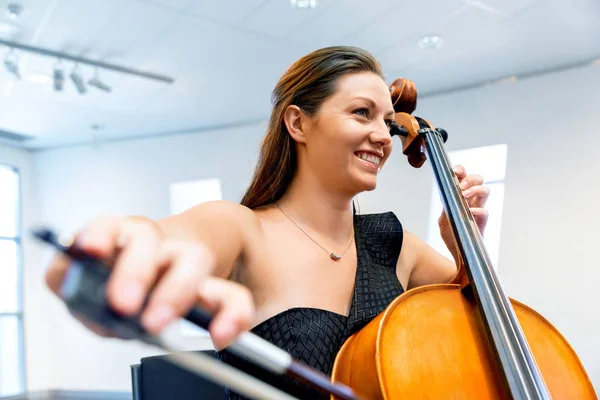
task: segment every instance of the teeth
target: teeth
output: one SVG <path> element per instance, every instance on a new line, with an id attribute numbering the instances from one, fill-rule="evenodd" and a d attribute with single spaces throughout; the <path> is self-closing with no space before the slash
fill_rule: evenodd
<path id="1" fill-rule="evenodd" d="M 358 157 L 362 159 L 372 163 L 379 166 L 381 158 L 372 154 L 360 152 L 356 155 L 358 155 Z"/>

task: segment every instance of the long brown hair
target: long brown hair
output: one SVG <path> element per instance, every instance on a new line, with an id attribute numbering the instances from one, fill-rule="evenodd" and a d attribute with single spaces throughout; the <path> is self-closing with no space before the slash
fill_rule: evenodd
<path id="1" fill-rule="evenodd" d="M 281 198 L 289 186 L 295 174 L 297 166 L 296 146 L 294 141 L 289 134 L 283 120 L 286 109 L 291 105 L 296 105 L 309 116 L 314 116 L 323 102 L 335 92 L 337 80 L 345 74 L 370 71 L 384 78 L 380 64 L 369 52 L 359 48 L 348 46 L 335 46 L 320 49 L 312 52 L 296 61 L 283 75 L 272 92 L 273 107 L 267 131 L 261 145 L 259 159 L 251 182 L 240 203 L 252 209 L 272 203 Z"/>

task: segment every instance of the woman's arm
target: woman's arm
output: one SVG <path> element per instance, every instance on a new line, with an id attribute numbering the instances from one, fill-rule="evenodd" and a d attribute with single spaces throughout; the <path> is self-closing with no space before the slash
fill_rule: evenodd
<path id="1" fill-rule="evenodd" d="M 397 263 L 397 275 L 405 288 L 409 289 L 423 285 L 449 282 L 455 277 L 458 270 L 458 265 L 461 261 L 459 253 L 450 224 L 444 211 L 438 221 L 441 237 L 453 256 L 454 262 L 447 258 L 436 251 L 426 243 L 411 233 L 405 231 L 402 250 Z M 459 182 L 462 193 L 467 202 L 482 236 L 488 220 L 488 212 L 484 207 L 490 193 L 489 188 L 483 185 L 483 177 L 475 174 L 467 175 L 465 168 L 459 164 L 453 169 Z"/>
<path id="2" fill-rule="evenodd" d="M 253 211 L 239 204 L 222 200 L 203 203 L 193 207 L 181 213 L 156 221 L 162 232 L 167 236 L 173 239 L 201 242 L 212 252 L 216 259 L 216 267 L 214 271 L 214 276 L 225 278 L 229 276 L 237 261 L 242 259 L 248 246 L 249 238 L 256 237 L 260 230 L 260 224 Z"/>
<path id="3" fill-rule="evenodd" d="M 402 249 L 397 264 L 397 275 L 406 290 L 421 286 L 430 284 L 447 283 L 452 280 L 458 271 L 457 264 L 436 251 L 426 243 L 411 233 L 405 230 L 403 234 L 403 240 Z"/>

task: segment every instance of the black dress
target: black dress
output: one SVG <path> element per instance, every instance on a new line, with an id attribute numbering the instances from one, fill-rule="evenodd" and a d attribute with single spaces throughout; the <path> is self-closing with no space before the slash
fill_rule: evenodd
<path id="1" fill-rule="evenodd" d="M 347 338 L 359 330 L 385 309 L 398 296 L 404 291 L 396 275 L 396 264 L 401 250 L 403 235 L 402 226 L 393 212 L 377 214 L 356 215 L 354 225 L 357 256 L 357 265 L 353 298 L 348 316 L 317 308 L 299 307 L 288 309 L 268 319 L 254 327 L 251 332 L 263 338 L 290 353 L 293 358 L 327 374 L 331 374 L 336 355 Z M 300 399 L 325 399 L 329 398 L 290 379 L 278 377 L 255 367 L 225 350 L 217 353 L 220 360 L 243 370 Z M 244 397 L 230 390 L 226 390 L 229 399 L 244 399 Z"/>

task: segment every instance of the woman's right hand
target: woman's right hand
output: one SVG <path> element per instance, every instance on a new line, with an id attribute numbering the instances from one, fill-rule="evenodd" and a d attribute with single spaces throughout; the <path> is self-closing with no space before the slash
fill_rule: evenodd
<path id="1" fill-rule="evenodd" d="M 187 314 L 191 307 L 198 304 L 214 315 L 209 329 L 214 346 L 220 349 L 232 343 L 238 334 L 250 328 L 254 310 L 252 295 L 246 287 L 228 280 L 211 276 L 215 268 L 215 260 L 210 250 L 201 243 L 170 239 L 163 234 L 157 223 L 149 219 L 136 217 L 104 216 L 93 220 L 75 235 L 75 245 L 87 252 L 103 259 L 113 268 L 107 287 L 108 304 L 117 312 L 126 315 L 134 315 L 140 312 L 149 291 L 153 290 L 146 307 L 141 313 L 141 323 L 152 334 L 158 334 L 171 322 Z M 70 263 L 66 256 L 59 254 L 52 261 L 46 273 L 46 283 L 57 296 Z M 106 332 L 84 320 L 79 320 L 99 335 L 106 336 Z"/>

